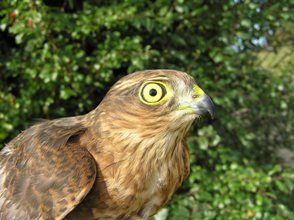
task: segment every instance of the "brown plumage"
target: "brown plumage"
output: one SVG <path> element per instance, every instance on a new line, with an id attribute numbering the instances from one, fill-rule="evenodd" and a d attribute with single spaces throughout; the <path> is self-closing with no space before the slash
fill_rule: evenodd
<path id="1" fill-rule="evenodd" d="M 185 135 L 194 119 L 208 113 L 212 114 L 212 103 L 208 96 L 196 85 L 194 79 L 185 73 L 169 70 L 149 70 L 135 73 L 127 76 L 118 81 L 110 90 L 96 109 L 85 115 L 42 122 L 27 129 L 10 142 L 0 153 L 0 219 L 4 220 L 53 219 L 84 219 L 88 220 L 97 219 L 101 220 L 140 219 L 146 219 L 154 214 L 167 202 L 189 173 L 189 159 L 188 150 L 184 140 Z"/>

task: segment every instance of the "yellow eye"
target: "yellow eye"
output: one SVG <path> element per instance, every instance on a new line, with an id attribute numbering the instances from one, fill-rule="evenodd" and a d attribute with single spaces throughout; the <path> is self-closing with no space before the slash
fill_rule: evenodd
<path id="1" fill-rule="evenodd" d="M 141 86 L 140 93 L 140 98 L 143 103 L 150 105 L 155 105 L 159 103 L 163 100 L 167 93 L 167 87 L 164 83 L 158 82 L 146 82 Z"/>

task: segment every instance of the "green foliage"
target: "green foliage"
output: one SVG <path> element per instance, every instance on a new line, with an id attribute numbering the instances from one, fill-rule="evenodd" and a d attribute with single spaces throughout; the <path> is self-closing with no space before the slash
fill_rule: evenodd
<path id="1" fill-rule="evenodd" d="M 275 1 L 267 0 L 246 0 L 216 1 L 212 0 L 140 1 L 129 0 L 121 1 L 83 1 L 73 0 L 53 1 L 52 0 L 1 1 L 0 21 L 0 141 L 3 145 L 20 131 L 28 127 L 31 120 L 35 118 L 54 118 L 85 113 L 94 108 L 101 100 L 111 85 L 119 78 L 126 74 L 137 70 L 163 68 L 182 70 L 191 74 L 216 103 L 217 118 L 212 125 L 193 128 L 188 140 L 191 151 L 191 175 L 166 208 L 157 215 L 155 219 L 294 219 L 294 212 L 291 208 L 290 193 L 293 187 L 293 174 L 283 166 L 277 157 L 276 150 L 293 146 L 294 91 L 293 62 L 282 68 L 268 69 L 259 65 L 260 53 L 271 46 L 278 30 L 283 30 L 283 25 L 293 22 L 293 4 L 288 0 Z"/>

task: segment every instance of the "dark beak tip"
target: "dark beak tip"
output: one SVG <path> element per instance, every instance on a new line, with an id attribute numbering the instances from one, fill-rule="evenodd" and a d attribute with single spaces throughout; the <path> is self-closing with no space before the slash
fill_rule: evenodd
<path id="1" fill-rule="evenodd" d="M 210 119 L 213 121 L 215 118 L 215 114 L 210 112 Z"/>
<path id="2" fill-rule="evenodd" d="M 209 109 L 209 113 L 211 117 L 212 121 L 215 117 L 215 107 L 212 101 L 211 100 L 212 105 L 211 103 L 211 108 Z"/>
<path id="3" fill-rule="evenodd" d="M 207 110 L 210 116 L 211 120 L 214 120 L 215 116 L 215 108 L 214 104 L 212 100 L 209 96 L 206 95 L 206 104 Z"/>
<path id="4" fill-rule="evenodd" d="M 195 109 L 197 114 L 213 121 L 215 118 L 215 107 L 212 100 L 211 99 L 208 95 L 204 93 L 204 94 L 200 99 L 196 101 L 196 107 Z"/>

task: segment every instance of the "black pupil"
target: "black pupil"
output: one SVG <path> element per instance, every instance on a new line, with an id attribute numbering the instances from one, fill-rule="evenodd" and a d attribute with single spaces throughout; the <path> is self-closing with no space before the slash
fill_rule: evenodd
<path id="1" fill-rule="evenodd" d="M 149 95 L 152 96 L 156 96 L 157 95 L 157 91 L 155 89 L 151 89 L 149 92 Z"/>

